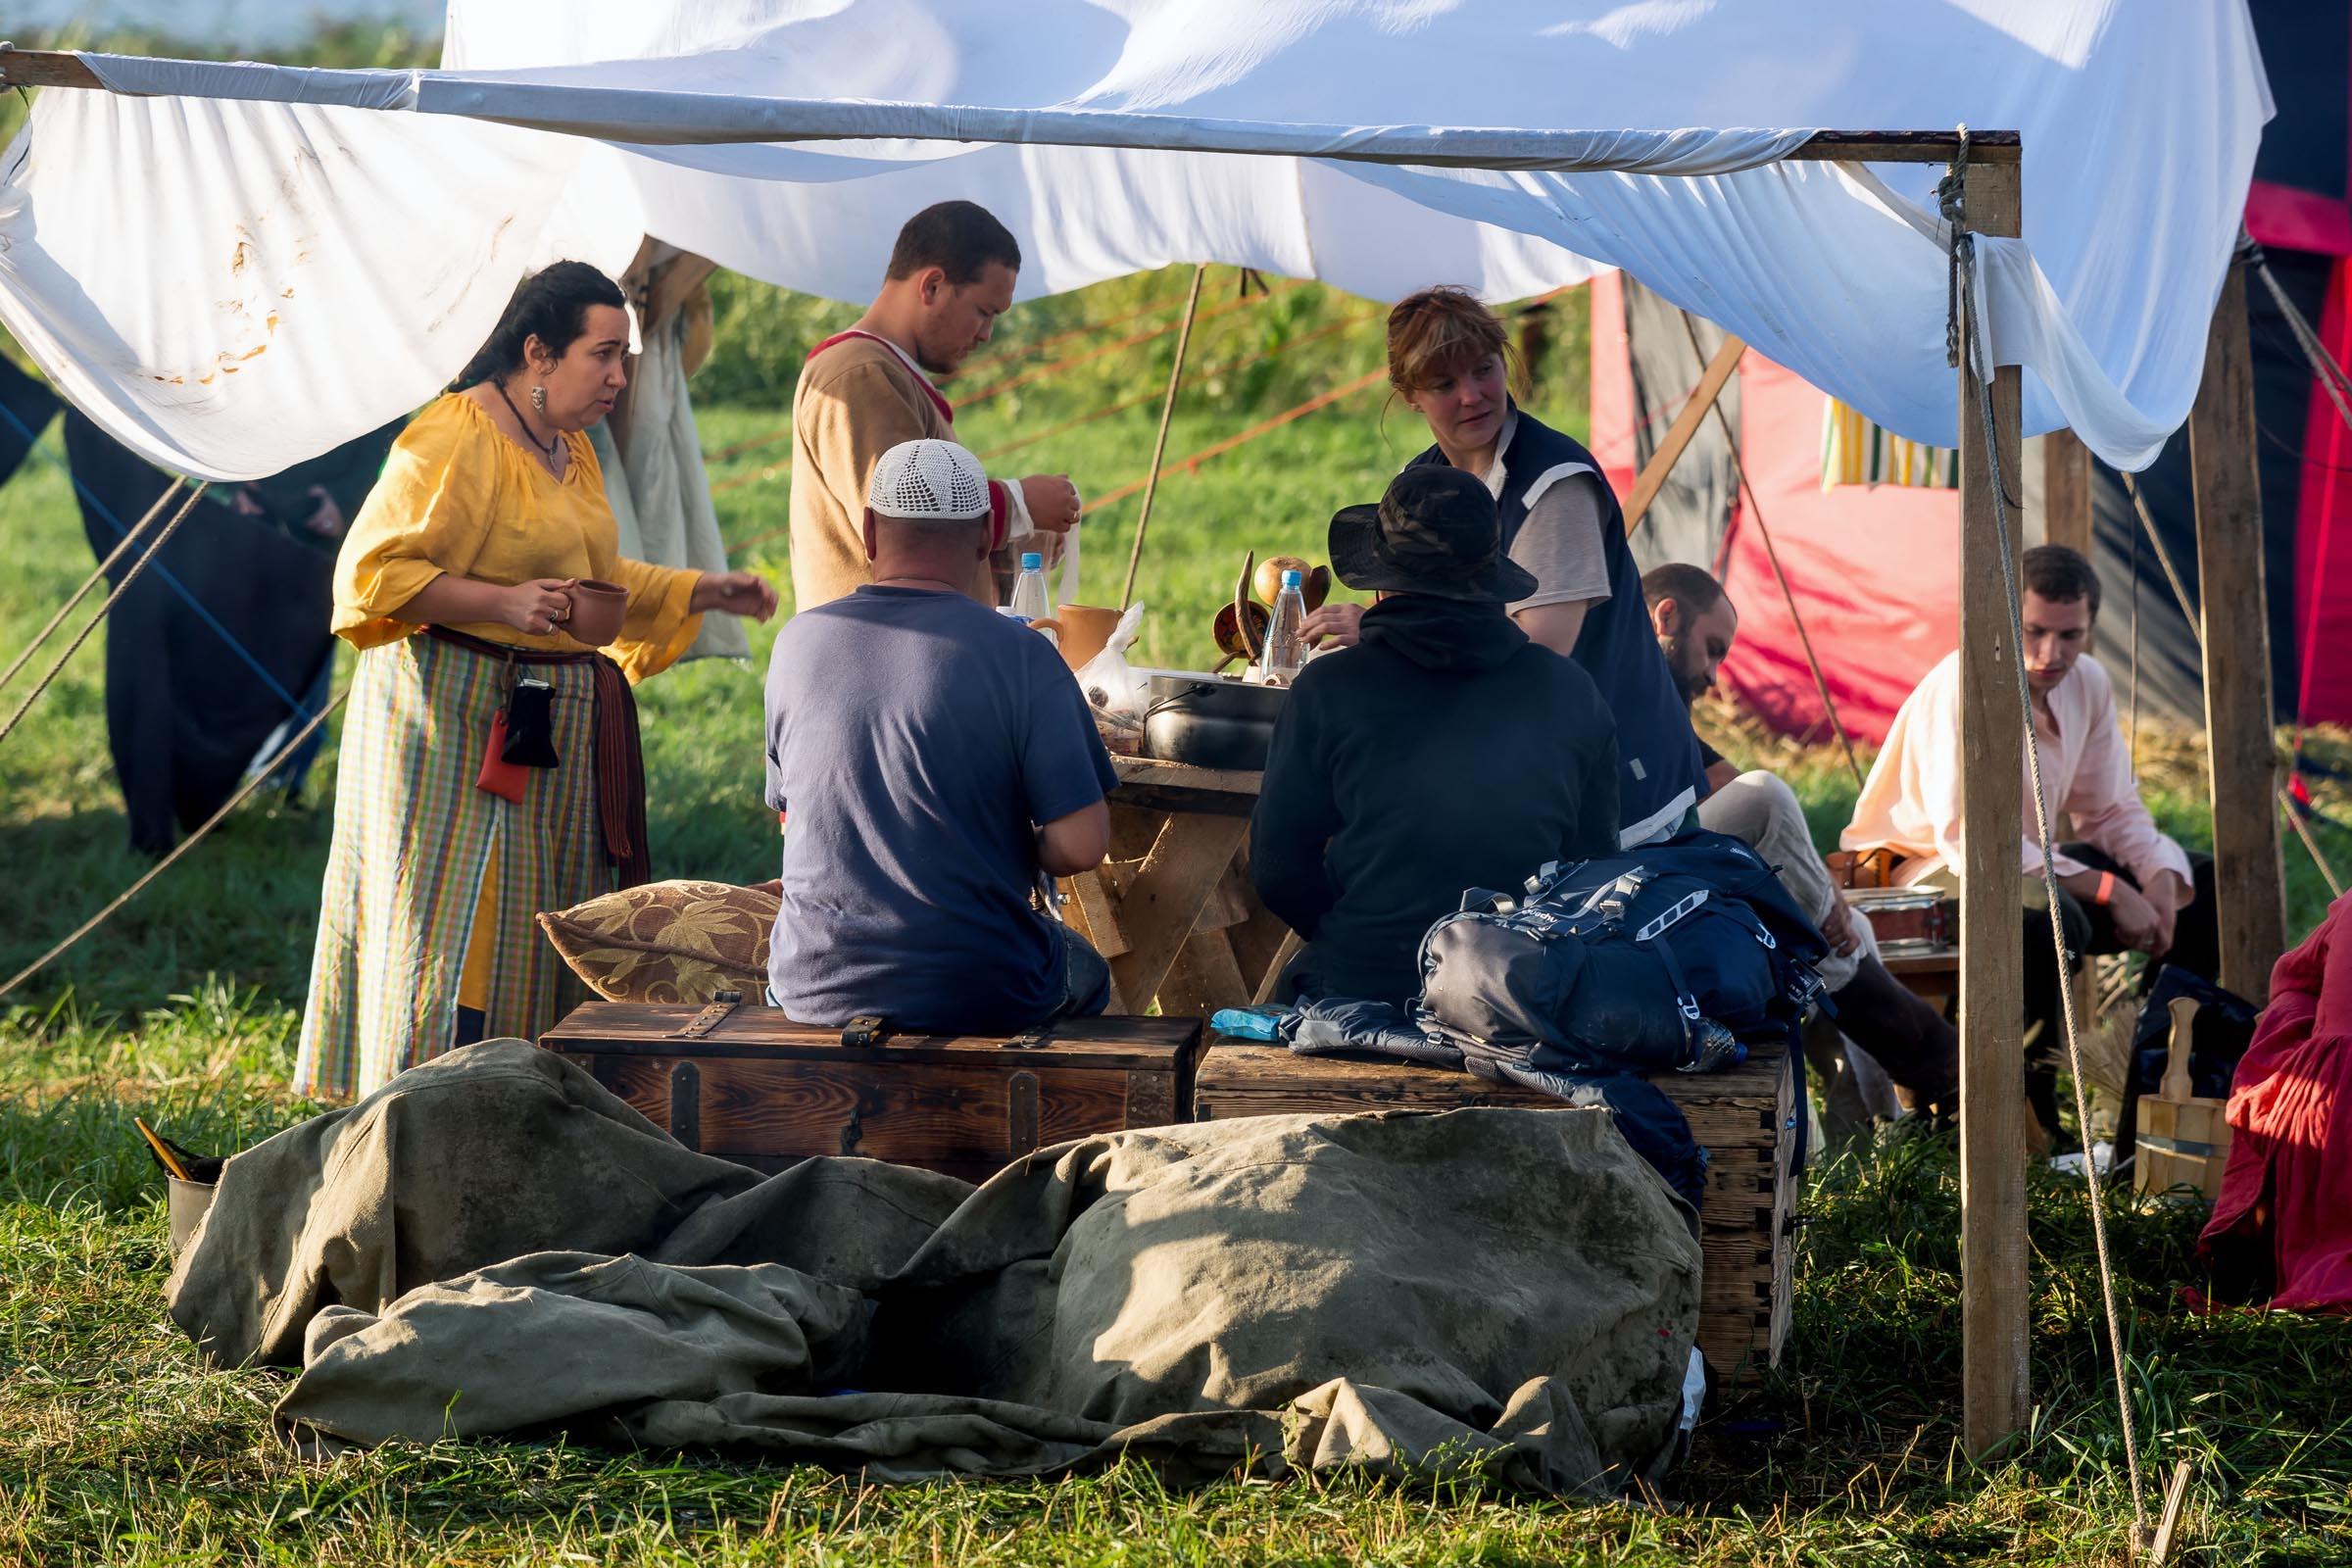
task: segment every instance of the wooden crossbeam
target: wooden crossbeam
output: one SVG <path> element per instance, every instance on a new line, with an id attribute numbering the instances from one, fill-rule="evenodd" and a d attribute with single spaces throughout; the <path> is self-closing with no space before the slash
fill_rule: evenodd
<path id="1" fill-rule="evenodd" d="M 73 53 L 50 51 L 26 51 L 0 48 L 0 87 L 61 86 L 93 89 L 102 88 L 103 82 Z"/>
<path id="2" fill-rule="evenodd" d="M 1957 130 L 1827 130 L 1814 132 L 1807 141 L 1784 155 L 1787 159 L 1803 161 L 1944 163 L 1957 154 L 1960 139 Z M 59 86 L 89 89 L 103 89 L 103 82 L 74 54 L 65 52 L 0 49 L 0 87 Z M 2021 156 L 2021 138 L 2015 130 L 1983 130 L 1970 133 L 1971 163 L 1992 166 L 2017 166 Z"/>

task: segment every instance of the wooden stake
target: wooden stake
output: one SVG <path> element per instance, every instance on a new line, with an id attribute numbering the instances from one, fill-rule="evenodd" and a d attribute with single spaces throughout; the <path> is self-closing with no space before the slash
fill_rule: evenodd
<path id="1" fill-rule="evenodd" d="M 1131 601 L 1182 378 L 1189 343 L 1208 264 L 1199 264 L 1193 278 L 1181 325 L 1149 471 L 1147 477 L 1131 549 L 1131 554 L 1119 603 L 1122 612 Z"/>
<path id="2" fill-rule="evenodd" d="M 2159 1523 L 2149 1544 L 2147 1560 L 2151 1568 L 2163 1568 L 2169 1557 L 2176 1536 L 2191 1472 L 2190 1460 L 2184 1458 L 2179 1461 L 2169 1484 Z"/>
<path id="3" fill-rule="evenodd" d="M 1734 372 L 1746 346 L 1738 335 L 1728 334 L 1707 366 L 1693 393 L 1640 474 L 1625 509 L 1625 529 L 1629 536 L 1634 532 Z"/>
<path id="4" fill-rule="evenodd" d="M 2252 371 L 2242 264 L 2232 263 L 2214 314 L 2203 375 L 2189 420 L 2197 533 L 2210 790 L 2213 809 L 2222 985 L 2259 1004 L 2267 998 L 2270 969 L 2285 947 L 2285 924 L 2280 844 L 2273 803 L 2278 788 Z"/>
<path id="5" fill-rule="evenodd" d="M 1980 1458 L 2025 1428 L 2031 1407 L 2024 1150 L 2022 882 L 2019 853 L 2026 721 L 2018 707 L 2017 649 L 2014 645 L 1977 386 L 1963 357 L 1960 393 L 1962 747 L 1965 758 L 1961 920 L 1961 1171 L 1965 1444 Z M 1972 164 L 1967 172 L 1968 226 L 1983 234 L 2020 233 L 2019 172 L 2015 166 Z M 2018 368 L 2007 366 L 1994 373 L 1993 406 L 2001 473 L 2013 496 L 2022 485 Z M 2010 539 L 2022 544 L 2023 517 L 2011 513 Z M 2038 929 L 2023 940 L 2048 940 Z"/>

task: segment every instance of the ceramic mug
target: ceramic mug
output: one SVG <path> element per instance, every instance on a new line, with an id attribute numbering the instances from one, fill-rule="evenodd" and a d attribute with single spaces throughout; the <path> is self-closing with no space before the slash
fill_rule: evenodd
<path id="1" fill-rule="evenodd" d="M 1102 651 L 1120 618 L 1118 610 L 1065 603 L 1056 610 L 1061 626 L 1060 654 L 1073 670 L 1081 668 Z"/>
<path id="2" fill-rule="evenodd" d="M 576 641 L 590 647 L 605 647 L 620 634 L 629 597 L 627 590 L 620 585 L 596 579 L 579 579 L 568 592 L 571 609 L 561 628 Z"/>

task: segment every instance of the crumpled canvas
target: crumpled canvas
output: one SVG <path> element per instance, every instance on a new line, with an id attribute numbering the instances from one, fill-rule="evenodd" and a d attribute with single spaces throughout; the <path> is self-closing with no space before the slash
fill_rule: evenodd
<path id="1" fill-rule="evenodd" d="M 1270 1117 L 1114 1133 L 1040 1152 L 980 1186 L 865 1159 L 816 1157 L 770 1179 L 681 1148 L 567 1061 L 515 1040 L 455 1052 L 230 1160 L 211 1213 L 171 1279 L 171 1313 L 215 1361 L 300 1366 L 274 1416 L 287 1439 L 310 1448 L 551 1430 L 653 1446 L 737 1449 L 858 1470 L 877 1480 L 1054 1474 L 1135 1452 L 1180 1475 L 1360 1465 L 1391 1474 L 1480 1470 L 1533 1491 L 1599 1494 L 1656 1466 L 1671 1447 L 1696 1322 L 1700 1259 L 1686 1208 L 1594 1108 Z"/>

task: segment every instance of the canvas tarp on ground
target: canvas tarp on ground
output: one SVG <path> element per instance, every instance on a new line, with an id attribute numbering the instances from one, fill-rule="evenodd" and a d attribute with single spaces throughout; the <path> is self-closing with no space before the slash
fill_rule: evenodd
<path id="1" fill-rule="evenodd" d="M 1444 279 L 1508 299 L 1620 266 L 1905 436 L 1950 443 L 1957 389 L 1944 356 L 1948 275 L 1928 165 L 1781 162 L 1815 127 L 1874 130 L 2001 126 L 2024 134 L 2024 241 L 1987 242 L 1984 276 L 1995 357 L 2024 365 L 2027 429 L 2068 423 L 2113 463 L 2139 467 L 2185 416 L 2269 99 L 2242 0 L 1967 0 L 1917 8 L 1848 0 L 1742 4 L 1394 4 L 1387 0 L 1144 0 L 1124 8 L 1043 0 L 1020 9 L 927 0 L 661 6 L 614 0 L 566 6 L 561 27 L 531 7 L 453 0 L 443 72 L 325 72 L 84 57 L 111 91 L 44 91 L 0 184 L 0 316 L 74 402 L 151 459 L 221 478 L 268 471 L 413 407 L 465 363 L 525 267 L 568 253 L 617 272 L 647 233 L 754 275 L 835 298 L 867 297 L 905 216 L 947 195 L 982 200 L 1023 243 L 1025 294 L 1059 290 L 1177 260 L 1239 263 L 1386 298 Z"/>
<path id="2" fill-rule="evenodd" d="M 1054 1473 L 1135 1451 L 1186 1474 L 1363 1464 L 1388 1473 L 1479 1468 L 1540 1492 L 1599 1493 L 1654 1467 L 1674 1444 L 1695 1329 L 1701 1260 L 1691 1214 L 1595 1108 L 1271 1117 L 1126 1132 L 1044 1150 L 982 1186 L 868 1159 L 813 1158 L 770 1179 L 680 1147 L 563 1058 L 515 1040 L 459 1050 L 235 1157 L 169 1290 L 172 1315 L 217 1362 L 300 1366 L 275 1419 L 293 1442 L 320 1446 L 549 1429 L 659 1446 L 745 1448 L 895 1478 Z"/>

